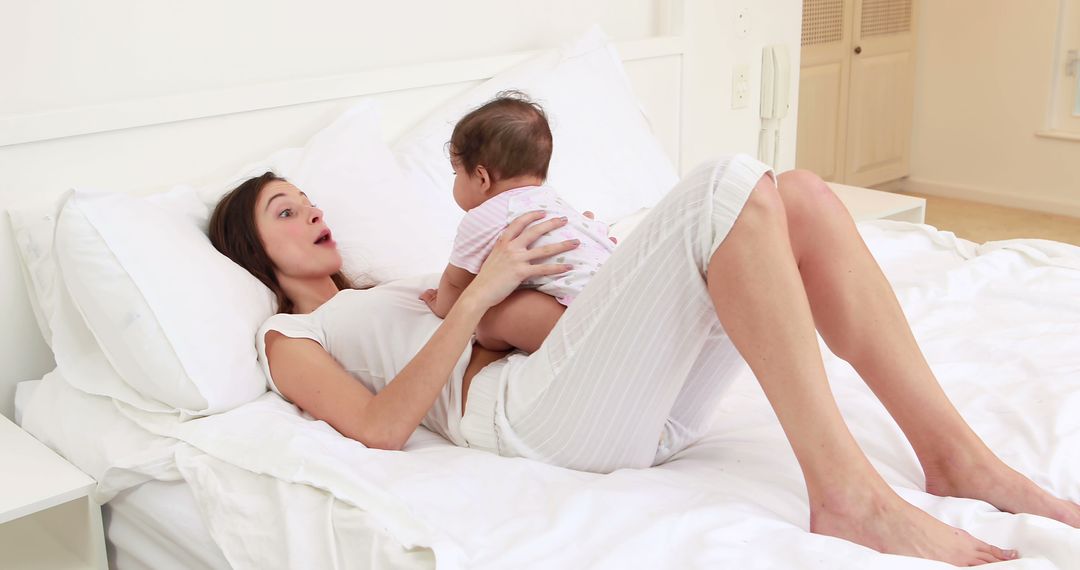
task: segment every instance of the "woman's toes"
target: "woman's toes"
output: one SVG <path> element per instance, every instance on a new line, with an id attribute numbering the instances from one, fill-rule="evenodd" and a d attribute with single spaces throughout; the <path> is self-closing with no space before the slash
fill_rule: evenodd
<path id="1" fill-rule="evenodd" d="M 1056 513 L 1052 514 L 1051 517 L 1073 527 L 1080 528 L 1080 505 L 1069 501 L 1061 501 Z"/>
<path id="2" fill-rule="evenodd" d="M 1080 504 L 1070 502 L 1073 512 L 1073 517 L 1070 523 L 1072 526 L 1080 528 Z"/>
<path id="3" fill-rule="evenodd" d="M 1014 550 L 1004 550 L 992 545 L 988 545 L 987 552 L 997 560 L 994 561 L 1002 561 L 1015 559 L 1018 553 Z"/>

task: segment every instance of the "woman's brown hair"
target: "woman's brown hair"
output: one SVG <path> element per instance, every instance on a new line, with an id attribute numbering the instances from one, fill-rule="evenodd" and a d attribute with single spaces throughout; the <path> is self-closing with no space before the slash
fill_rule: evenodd
<path id="1" fill-rule="evenodd" d="M 217 204 L 210 219 L 208 232 L 211 242 L 215 248 L 256 277 L 275 294 L 278 313 L 291 313 L 296 309 L 277 279 L 272 262 L 258 234 L 255 219 L 257 200 L 262 189 L 271 181 L 285 181 L 270 170 L 261 175 L 247 180 L 226 194 Z M 331 277 L 338 290 L 356 288 L 342 272 L 338 270 Z"/>

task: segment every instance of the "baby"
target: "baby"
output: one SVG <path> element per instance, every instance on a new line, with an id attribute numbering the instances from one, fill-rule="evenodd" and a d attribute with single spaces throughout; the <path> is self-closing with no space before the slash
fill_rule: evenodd
<path id="1" fill-rule="evenodd" d="M 543 109 L 519 92 L 502 92 L 494 99 L 464 116 L 455 126 L 448 146 L 455 175 L 453 194 L 456 202 L 466 213 L 459 226 L 448 265 L 441 278 L 438 290 L 430 289 L 420 296 L 436 315 L 443 318 L 475 276 L 509 222 L 528 211 L 544 211 L 545 217 L 533 224 L 557 217 L 567 217 L 568 224 L 539 238 L 530 248 L 572 239 L 581 240 L 577 248 L 533 263 L 567 263 L 574 267 L 568 272 L 525 280 L 521 288 L 534 288 L 553 297 L 557 302 L 543 302 L 542 298 L 512 297 L 491 309 L 476 334 L 477 342 L 491 350 L 519 349 L 531 353 L 538 349 L 565 309 L 581 291 L 614 249 L 613 239 L 608 238 L 608 225 L 579 213 L 562 200 L 552 188 L 544 185 L 552 150 L 552 135 Z"/>

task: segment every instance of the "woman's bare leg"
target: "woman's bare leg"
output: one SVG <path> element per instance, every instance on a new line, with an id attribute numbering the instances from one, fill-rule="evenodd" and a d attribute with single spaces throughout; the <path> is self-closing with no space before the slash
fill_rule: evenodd
<path id="1" fill-rule="evenodd" d="M 710 259 L 706 280 L 720 322 L 753 371 L 778 416 L 804 474 L 810 501 L 810 531 L 844 538 L 883 552 L 917 556 L 962 564 L 973 564 L 1008 559 L 1009 555 L 937 520 L 899 498 L 872 467 L 845 426 L 828 385 L 816 338 L 812 313 L 790 242 L 783 202 L 771 178 L 765 177 L 758 183 L 732 228 Z"/>
<path id="2" fill-rule="evenodd" d="M 806 171 L 790 171 L 779 176 L 779 191 L 784 204 L 792 247 L 817 328 L 832 351 L 852 364 L 904 431 L 924 469 L 928 493 L 973 498 L 988 502 L 1005 511 L 1031 513 L 1053 518 L 1074 526 L 1080 526 L 1080 506 L 1053 497 L 999 460 L 975 434 L 947 398 L 921 352 L 892 290 L 858 233 L 847 211 L 818 176 Z"/>

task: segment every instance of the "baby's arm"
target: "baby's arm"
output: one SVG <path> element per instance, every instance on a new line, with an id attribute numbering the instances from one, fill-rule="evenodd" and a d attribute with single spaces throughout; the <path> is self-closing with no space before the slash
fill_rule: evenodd
<path id="1" fill-rule="evenodd" d="M 424 299 L 434 314 L 441 318 L 445 318 L 462 292 L 474 279 L 475 275 L 462 268 L 448 264 L 441 278 L 437 292 L 433 299 Z"/>

